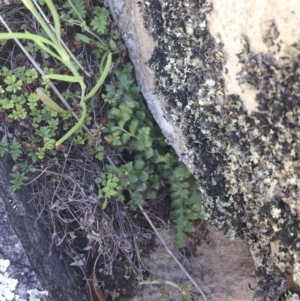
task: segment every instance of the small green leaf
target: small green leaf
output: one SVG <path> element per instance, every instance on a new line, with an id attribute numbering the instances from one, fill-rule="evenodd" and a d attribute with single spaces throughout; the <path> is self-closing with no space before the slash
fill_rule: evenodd
<path id="1" fill-rule="evenodd" d="M 135 174 L 131 173 L 128 175 L 128 176 L 131 183 L 135 183 L 139 180 L 137 176 Z"/>
<path id="2" fill-rule="evenodd" d="M 99 34 L 106 34 L 107 30 L 107 18 L 109 13 L 108 12 L 104 7 L 96 7 L 94 11 L 93 12 L 94 17 L 90 24 L 95 31 Z"/>
<path id="3" fill-rule="evenodd" d="M 146 182 L 149 178 L 149 174 L 145 171 L 141 171 L 138 177 L 140 178 L 138 179 L 142 182 Z"/>
<path id="4" fill-rule="evenodd" d="M 171 207 L 174 208 L 182 208 L 183 204 L 182 199 L 180 198 L 174 198 L 174 196 L 172 196 L 172 200 Z"/>
<path id="5" fill-rule="evenodd" d="M 7 76 L 4 80 L 4 82 L 8 85 L 10 85 L 16 82 L 16 76 L 14 75 L 10 75 L 12 76 Z"/>
<path id="6" fill-rule="evenodd" d="M 153 156 L 153 148 L 150 147 L 146 149 L 144 155 L 145 153 L 145 158 L 148 159 L 152 158 Z"/>
<path id="7" fill-rule="evenodd" d="M 138 125 L 138 121 L 134 119 L 135 120 L 132 120 L 129 126 L 129 130 L 132 135 L 136 135 L 135 134 L 137 130 Z"/>
<path id="8" fill-rule="evenodd" d="M 129 141 L 131 137 L 131 135 L 127 133 L 123 133 L 121 137 L 121 142 L 122 140 L 123 145 L 126 145 Z"/>
<path id="9" fill-rule="evenodd" d="M 19 158 L 22 153 L 21 149 L 22 147 L 19 141 L 14 137 L 9 147 L 9 152 L 13 160 L 15 161 Z"/>
<path id="10" fill-rule="evenodd" d="M 108 204 L 108 201 L 106 197 L 105 200 L 103 204 L 102 205 L 102 209 L 105 210 Z"/>
<path id="11" fill-rule="evenodd" d="M 134 169 L 138 171 L 140 171 L 144 168 L 145 164 L 145 162 L 141 159 L 137 159 L 136 161 L 135 159 L 134 165 Z"/>
<path id="12" fill-rule="evenodd" d="M 112 108 L 109 112 L 109 114 L 110 116 L 118 118 L 120 115 L 120 109 L 116 108 Z"/>
<path id="13" fill-rule="evenodd" d="M 72 21 L 78 21 L 82 22 L 82 20 L 86 18 L 86 10 L 84 2 L 81 0 L 69 0 L 64 2 L 63 7 L 62 19 L 68 24 L 72 24 Z"/>
<path id="14" fill-rule="evenodd" d="M 137 185 L 136 188 L 137 191 L 142 192 L 146 190 L 147 189 L 147 185 L 145 183 L 141 183 Z"/>
<path id="15" fill-rule="evenodd" d="M 135 116 L 138 120 L 143 121 L 145 118 L 145 113 L 141 111 L 137 111 L 135 114 Z"/>
<path id="16" fill-rule="evenodd" d="M 184 233 L 185 232 L 189 232 L 190 233 L 195 231 L 195 229 L 192 225 L 191 223 L 187 223 L 183 228 Z"/>
<path id="17" fill-rule="evenodd" d="M 151 191 L 147 193 L 146 197 L 149 199 L 153 200 L 157 198 L 157 193 L 153 190 L 151 190 Z"/>
<path id="18" fill-rule="evenodd" d="M 197 214 L 199 219 L 203 218 L 202 217 L 202 208 L 201 203 L 199 204 L 195 204 L 197 203 L 193 204 L 191 207 L 191 210 Z"/>
<path id="19" fill-rule="evenodd" d="M 10 173 L 10 178 L 11 178 L 10 182 L 12 185 L 12 190 L 15 191 L 21 188 L 24 184 L 24 182 L 28 180 L 28 178 L 23 171 L 21 174 L 20 172 L 16 172 L 14 173 Z"/>
<path id="20" fill-rule="evenodd" d="M 14 120 L 21 119 L 25 119 L 27 115 L 27 113 L 25 109 L 25 108 L 21 107 L 23 106 L 19 104 L 16 104 L 15 107 L 12 112 L 9 116 L 11 118 L 16 119 Z"/>
<path id="21" fill-rule="evenodd" d="M 85 43 L 89 44 L 91 40 L 90 38 L 82 34 L 78 33 L 75 35 L 79 38 L 78 39 Z"/>
<path id="22" fill-rule="evenodd" d="M 184 220 L 184 217 L 183 212 L 184 212 L 182 207 L 178 208 L 180 209 L 175 210 L 170 213 L 170 217 L 175 220 L 178 224 L 181 223 L 182 217 Z"/>
<path id="23" fill-rule="evenodd" d="M 0 146 L 0 157 L 2 157 L 6 154 L 8 153 L 9 145 L 9 143 L 8 143 L 6 135 L 1 139 Z"/>
<path id="24" fill-rule="evenodd" d="M 121 35 L 121 34 L 119 30 L 115 30 L 112 37 L 114 40 L 119 40 Z"/>
<path id="25" fill-rule="evenodd" d="M 150 179 L 152 183 L 151 186 L 153 189 L 159 189 L 160 185 L 159 182 L 159 178 L 161 178 L 157 175 L 151 175 Z"/>
<path id="26" fill-rule="evenodd" d="M 14 104 L 15 105 L 12 100 L 8 100 L 7 98 L 3 99 L 0 99 L 0 105 L 6 110 L 14 108 Z"/>
<path id="27" fill-rule="evenodd" d="M 178 231 L 180 232 L 176 233 L 175 239 L 175 243 L 177 248 L 181 248 L 185 246 L 186 242 L 188 242 L 189 238 L 185 235 L 183 231 Z"/>
<path id="28" fill-rule="evenodd" d="M 189 220 L 195 220 L 199 219 L 199 218 L 198 214 L 194 212 L 191 212 L 186 214 L 186 218 Z"/>
<path id="29" fill-rule="evenodd" d="M 114 40 L 110 39 L 109 42 L 109 46 L 111 51 L 113 51 L 113 52 L 118 50 L 117 46 Z"/>

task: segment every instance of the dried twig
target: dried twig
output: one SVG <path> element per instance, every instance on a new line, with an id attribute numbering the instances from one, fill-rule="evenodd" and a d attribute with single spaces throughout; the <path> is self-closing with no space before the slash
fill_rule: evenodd
<path id="1" fill-rule="evenodd" d="M 196 282 L 187 271 L 179 261 L 173 253 L 169 248 L 166 243 L 164 239 L 162 238 L 154 224 L 152 222 L 148 215 L 140 205 L 139 204 L 139 208 L 149 223 L 156 234 L 167 251 L 169 253 L 180 268 L 186 275 L 195 287 L 200 293 L 205 301 L 207 301 L 206 297 L 203 292 L 200 288 Z"/>

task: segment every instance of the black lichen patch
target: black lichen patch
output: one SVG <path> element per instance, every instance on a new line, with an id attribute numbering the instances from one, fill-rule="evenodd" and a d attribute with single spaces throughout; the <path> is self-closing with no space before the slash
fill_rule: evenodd
<path id="1" fill-rule="evenodd" d="M 205 218 L 232 238 L 241 238 L 248 244 L 256 262 L 256 275 L 258 279 L 258 287 L 256 291 L 256 300 L 275 300 L 289 288 L 300 282 L 300 207 L 299 203 L 300 189 L 300 66 L 300 45 L 293 45 L 292 57 L 285 57 L 277 63 L 268 55 L 251 53 L 251 47 L 245 39 L 244 50 L 238 56 L 243 67 L 237 77 L 241 85 L 251 86 L 258 90 L 256 98 L 260 109 L 250 116 L 245 113 L 239 95 L 224 95 L 221 73 L 224 60 L 222 52 L 223 45 L 220 39 L 211 37 L 206 26 L 206 16 L 212 8 L 210 4 L 202 0 L 152 0 L 142 2 L 146 25 L 156 42 L 156 48 L 149 62 L 156 75 L 156 85 L 159 92 L 165 95 L 167 102 L 165 106 L 166 115 L 180 127 L 186 138 L 186 146 L 193 162 L 194 174 L 207 197 L 203 203 Z M 272 22 L 270 32 L 277 37 L 278 33 Z M 265 42 L 272 44 L 271 36 L 268 32 L 265 36 Z"/>

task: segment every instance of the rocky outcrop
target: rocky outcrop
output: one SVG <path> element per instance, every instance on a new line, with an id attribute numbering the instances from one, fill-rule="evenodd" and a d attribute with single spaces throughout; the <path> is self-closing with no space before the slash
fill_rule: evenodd
<path id="1" fill-rule="evenodd" d="M 73 282 L 65 268 L 64 263 L 60 258 L 59 254 L 52 248 L 45 228 L 40 221 L 32 203 L 32 195 L 29 190 L 24 187 L 16 194 L 13 193 L 10 186 L 8 176 L 12 167 L 0 160 L 0 227 L 1 231 L 0 244 L 0 300 L 39 300 L 64 301 L 68 300 L 77 301 L 86 301 L 87 299 L 84 293 Z"/>
<path id="2" fill-rule="evenodd" d="M 300 69 L 299 65 L 300 53 L 299 16 L 300 5 L 298 1 L 245 1 L 239 4 L 235 1 L 159 0 L 140 1 L 139 6 L 131 1 L 109 0 L 109 4 L 114 17 L 123 29 L 123 35 L 135 66 L 141 88 L 151 110 L 167 139 L 193 173 L 206 197 L 203 203 L 204 218 L 232 239 L 241 238 L 248 246 L 255 262 L 258 284 L 255 294 L 256 300 L 276 300 L 289 290 L 296 293 L 300 293 L 300 220 L 299 216 L 300 176 Z"/>

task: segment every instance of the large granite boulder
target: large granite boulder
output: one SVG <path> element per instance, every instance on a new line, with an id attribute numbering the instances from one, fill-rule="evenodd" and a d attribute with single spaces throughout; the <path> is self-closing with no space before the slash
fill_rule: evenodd
<path id="1" fill-rule="evenodd" d="M 300 199 L 300 66 L 299 1 L 270 0 L 254 1 L 215 0 L 211 1 L 199 0 L 157 0 L 139 1 L 107 0 L 111 10 L 122 31 L 137 73 L 139 84 L 151 110 L 167 139 L 195 176 L 204 194 L 203 211 L 205 219 L 222 231 L 232 239 L 240 238 L 246 243 L 255 262 L 258 285 L 255 291 L 255 300 L 275 300 L 281 297 L 289 290 L 296 294 L 300 292 Z"/>

